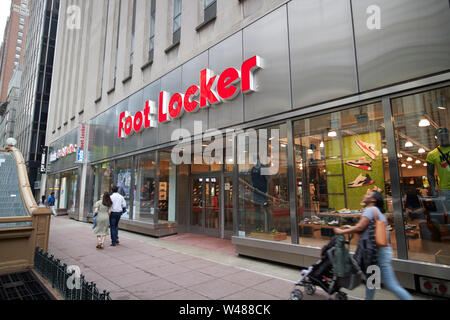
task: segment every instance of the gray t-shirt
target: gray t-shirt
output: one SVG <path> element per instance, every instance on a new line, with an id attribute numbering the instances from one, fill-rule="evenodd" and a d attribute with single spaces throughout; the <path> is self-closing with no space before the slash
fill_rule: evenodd
<path id="1" fill-rule="evenodd" d="M 381 221 L 386 222 L 386 228 L 388 224 L 386 216 L 382 213 L 381 212 L 377 207 L 374 206 L 372 207 L 365 208 L 362 214 L 363 217 L 367 217 L 370 220 L 374 222 L 374 214 L 377 214 L 377 218 Z M 387 229 L 386 231 L 387 235 L 388 243 L 390 243 L 390 233 Z M 369 231 L 367 229 L 362 233 L 364 234 Z"/>

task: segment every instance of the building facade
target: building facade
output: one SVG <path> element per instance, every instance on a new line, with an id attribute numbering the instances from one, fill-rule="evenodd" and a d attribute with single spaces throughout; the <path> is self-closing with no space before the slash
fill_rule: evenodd
<path id="1" fill-rule="evenodd" d="M 53 66 L 59 7 L 59 0 L 47 0 L 45 1 L 32 1 L 30 5 L 29 29 L 22 70 L 21 86 L 19 107 L 16 111 L 15 137 L 17 141 L 17 147 L 21 150 L 27 166 L 30 184 L 36 197 L 39 197 L 40 180 L 40 168 L 42 149 L 45 145 L 45 138 L 47 122 Z"/>
<path id="2" fill-rule="evenodd" d="M 417 289 L 424 277 L 450 280 L 448 230 L 449 224 L 445 208 L 445 177 L 440 169 L 431 173 L 428 167 L 437 152 L 436 128 L 449 128 L 450 69 L 450 6 L 446 0 L 421 1 L 417 0 L 381 1 L 375 6 L 366 0 L 216 1 L 181 1 L 106 0 L 91 2 L 61 1 L 61 11 L 70 13 L 60 19 L 50 109 L 53 118 L 48 124 L 46 143 L 49 147 L 47 190 L 57 193 L 57 209 L 86 222 L 101 194 L 116 184 L 127 200 L 128 210 L 122 217 L 121 228 L 158 236 L 189 231 L 232 240 L 238 253 L 303 266 L 311 265 L 319 257 L 320 249 L 331 237 L 335 226 L 357 223 L 364 194 L 374 189 L 383 192 L 395 256 L 394 265 L 403 286 Z M 441 186 L 440 198 L 430 187 L 435 179 Z M 419 204 L 412 214 L 409 205 L 413 195 Z M 356 237 L 351 243 L 353 251 L 356 246 Z"/>
<path id="3" fill-rule="evenodd" d="M 23 60 L 28 22 L 30 0 L 13 0 L 11 3 L 10 15 L 7 22 L 4 33 L 3 42 L 0 49 L 0 86 L 1 90 L 0 101 L 6 101 L 9 83 L 12 78 L 15 69 L 18 69 Z"/>
<path id="4" fill-rule="evenodd" d="M 2 106 L 0 106 L 0 145 L 6 145 L 6 140 L 11 137 L 14 137 L 15 121 L 16 110 L 18 109 L 19 105 L 20 92 L 21 76 L 21 70 L 15 70 L 8 89 L 8 95 L 6 100 Z"/>

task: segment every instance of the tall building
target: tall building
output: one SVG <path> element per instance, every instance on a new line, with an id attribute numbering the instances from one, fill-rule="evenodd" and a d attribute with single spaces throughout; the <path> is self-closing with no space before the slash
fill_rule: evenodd
<path id="1" fill-rule="evenodd" d="M 41 159 L 42 149 L 45 145 L 45 138 L 49 103 L 57 29 L 59 6 L 59 0 L 47 0 L 43 1 L 31 1 L 30 6 L 29 26 L 22 70 L 20 98 L 19 107 L 16 112 L 15 136 L 17 140 L 17 147 L 22 151 L 28 170 L 30 184 L 37 197 L 40 183 L 40 174 L 39 170 Z"/>
<path id="2" fill-rule="evenodd" d="M 357 222 L 361 214 L 361 201 L 370 188 L 381 191 L 386 199 L 386 208 L 395 258 L 394 265 L 404 286 L 414 289 L 416 276 L 449 279 L 449 244 L 420 216 L 406 216 L 402 202 L 407 193 L 422 194 L 436 224 L 445 227 L 445 213 L 430 187 L 434 175 L 442 175 L 441 184 L 448 180 L 440 169 L 435 132 L 438 127 L 450 128 L 450 9 L 448 0 L 378 0 L 375 5 L 373 0 L 167 0 L 101 0 L 95 1 L 61 0 L 61 11 L 70 13 L 60 18 L 46 142 L 50 151 L 46 190 L 55 192 L 58 212 L 86 222 L 91 216 L 94 203 L 115 184 L 125 196 L 128 207 L 120 222 L 120 228 L 158 236 L 187 232 L 232 239 L 238 253 L 307 267 L 320 256 L 320 248 L 328 242 L 335 226 Z M 226 131 L 239 130 L 243 132 L 230 137 Z M 355 250 L 356 238 L 350 244 Z"/>
<path id="3" fill-rule="evenodd" d="M 19 106 L 20 91 L 21 77 L 21 71 L 16 69 L 10 82 L 8 90 L 8 95 L 6 101 L 0 105 L 0 145 L 2 148 L 5 144 L 7 139 L 14 136 L 15 123 L 16 117 L 15 119 L 16 111 Z"/>
<path id="4" fill-rule="evenodd" d="M 0 49 L 0 86 L 1 90 L 0 97 L 0 101 L 5 101 L 8 94 L 8 89 L 9 83 L 13 75 L 14 70 L 18 68 L 22 63 L 25 49 L 27 28 L 28 22 L 29 8 L 31 0 L 12 0 L 10 14 L 4 32 L 3 42 Z"/>

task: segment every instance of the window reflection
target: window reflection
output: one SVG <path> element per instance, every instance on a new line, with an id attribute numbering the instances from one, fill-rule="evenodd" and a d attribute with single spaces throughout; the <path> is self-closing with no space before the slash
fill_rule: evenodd
<path id="1" fill-rule="evenodd" d="M 397 145 L 403 205 L 403 212 L 409 259 L 450 265 L 450 226 L 447 215 L 450 208 L 450 164 L 446 160 L 450 154 L 450 146 L 448 130 L 450 126 L 449 114 L 450 100 L 450 88 L 445 88 L 407 96 L 392 100 L 392 111 L 394 116 L 395 136 Z M 437 131 L 440 127 L 444 130 Z"/>

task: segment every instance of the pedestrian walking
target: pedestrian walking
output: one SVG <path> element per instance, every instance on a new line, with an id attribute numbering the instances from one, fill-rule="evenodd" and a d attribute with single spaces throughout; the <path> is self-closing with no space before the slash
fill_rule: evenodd
<path id="1" fill-rule="evenodd" d="M 111 246 L 115 246 L 119 244 L 118 229 L 118 225 L 122 214 L 126 209 L 126 202 L 123 196 L 118 193 L 118 187 L 114 186 L 112 189 L 112 195 L 110 196 L 112 203 L 111 213 L 109 218 L 110 222 L 111 240 Z"/>
<path id="2" fill-rule="evenodd" d="M 51 192 L 50 196 L 47 200 L 47 204 L 48 208 L 50 208 L 51 209 L 54 216 L 57 216 L 55 209 L 55 201 L 54 192 Z"/>
<path id="3" fill-rule="evenodd" d="M 46 197 L 44 194 L 41 198 L 41 200 L 39 200 L 38 207 L 47 207 L 46 201 Z"/>
<path id="4" fill-rule="evenodd" d="M 374 215 L 379 220 L 387 223 L 387 220 L 384 214 L 384 200 L 382 194 L 377 191 L 373 191 L 368 194 L 366 194 L 362 202 L 366 207 L 357 225 L 353 226 L 344 226 L 344 228 L 338 228 L 334 229 L 335 233 L 340 235 L 355 233 L 360 233 L 361 235 L 358 244 L 358 248 L 355 254 L 355 260 L 365 260 L 365 256 L 370 253 L 360 251 L 366 251 L 369 249 L 365 248 L 361 249 L 365 244 L 374 240 L 373 229 L 375 222 Z M 387 230 L 388 244 L 386 247 L 380 247 L 376 249 L 376 259 L 381 272 L 381 278 L 386 288 L 397 296 L 400 300 L 412 300 L 411 296 L 398 282 L 391 264 L 393 256 L 392 248 L 389 244 L 389 233 Z M 375 295 L 375 289 L 370 289 L 366 285 L 366 300 L 373 300 Z M 367 266 L 362 266 L 363 272 L 365 272 Z M 356 256 L 363 257 L 360 259 Z"/>
<path id="5" fill-rule="evenodd" d="M 105 192 L 102 197 L 102 199 L 96 202 L 94 206 L 94 212 L 96 215 L 96 225 L 94 229 L 94 233 L 97 237 L 98 243 L 96 248 L 100 249 L 104 249 L 104 242 L 106 237 L 109 233 L 112 202 L 108 192 Z"/>

